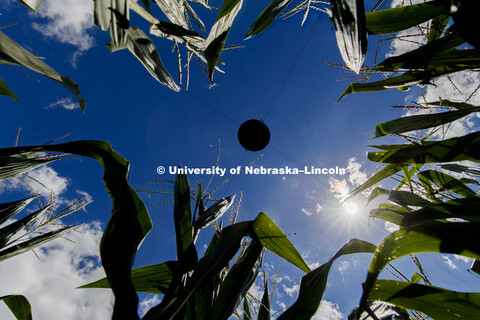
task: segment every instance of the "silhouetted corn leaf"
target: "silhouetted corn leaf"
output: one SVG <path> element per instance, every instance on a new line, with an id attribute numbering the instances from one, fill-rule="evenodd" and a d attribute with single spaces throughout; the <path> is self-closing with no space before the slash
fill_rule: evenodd
<path id="1" fill-rule="evenodd" d="M 304 276 L 302 278 L 299 293 L 296 302 L 281 315 L 277 320 L 285 320 L 289 319 L 294 320 L 309 320 L 316 312 L 320 304 L 327 282 L 328 274 L 333 263 L 336 259 L 344 255 L 355 253 L 368 252 L 374 252 L 375 248 L 373 244 L 357 239 L 352 239 L 349 243 L 345 244 L 328 262 Z"/>
<path id="2" fill-rule="evenodd" d="M 21 3 L 27 7 L 31 10 L 35 12 L 36 12 L 38 8 L 42 3 L 45 0 L 17 0 Z"/>
<path id="3" fill-rule="evenodd" d="M 0 149 L 1 159 L 21 155 L 35 155 L 45 152 L 53 152 L 72 153 L 92 158 L 98 161 L 104 167 L 104 184 L 113 201 L 112 215 L 105 229 L 100 246 L 100 253 L 103 265 L 116 299 L 114 308 L 113 319 L 134 319 L 138 318 L 137 312 L 138 298 L 130 278 L 131 269 L 138 247 L 151 228 L 152 224 L 146 208 L 136 193 L 128 183 L 128 177 L 129 164 L 126 160 L 113 150 L 108 142 L 102 141 L 78 141 L 63 144 Z M 26 161 L 31 160 L 27 157 Z"/>
<path id="4" fill-rule="evenodd" d="M 32 197 L 8 203 L 1 203 L 0 206 L 0 225 L 1 225 L 8 220 L 23 210 L 35 197 Z M 2 166 L 0 163 L 0 167 Z"/>
<path id="5" fill-rule="evenodd" d="M 259 268 L 261 267 L 263 258 L 263 247 L 258 241 L 253 241 L 240 258 L 231 268 L 222 283 L 213 305 L 211 319 L 219 320 L 228 319 L 240 303 L 255 280 L 259 272 Z"/>
<path id="6" fill-rule="evenodd" d="M 139 29 L 130 28 L 125 31 L 127 35 L 127 41 L 126 46 L 131 53 L 138 59 L 152 76 L 158 81 L 175 91 L 179 91 L 180 87 L 177 85 L 163 65 L 157 50 L 153 43 L 143 31 Z"/>
<path id="7" fill-rule="evenodd" d="M 13 99 L 16 100 L 20 100 L 6 84 L 0 77 L 0 95 L 4 95 L 9 96 Z"/>
<path id="8" fill-rule="evenodd" d="M 196 293 L 198 289 L 202 287 L 223 269 L 234 256 L 239 249 L 241 244 L 241 240 L 246 236 L 253 222 L 249 221 L 235 224 L 227 227 L 223 229 L 211 252 L 206 256 L 200 259 L 184 290 L 179 295 L 168 301 L 164 298 L 159 305 L 149 310 L 142 320 L 163 319 L 170 319 L 182 308 L 191 295 Z"/>
<path id="9" fill-rule="evenodd" d="M 19 220 L 16 221 L 0 229 L 0 248 L 3 248 L 17 232 L 21 231 L 25 227 L 30 224 L 34 222 L 38 216 L 42 214 L 51 207 L 51 203 L 43 208 L 36 211 Z"/>
<path id="10" fill-rule="evenodd" d="M 27 299 L 21 295 L 8 295 L 6 296 L 0 297 L 0 301 L 3 301 L 11 311 L 17 320 L 32 320 L 31 310 L 31 306 Z"/>
<path id="11" fill-rule="evenodd" d="M 369 152 L 368 157 L 371 161 L 387 163 L 404 163 L 423 163 L 450 162 L 464 160 L 470 160 L 476 162 L 480 161 L 480 132 L 476 132 L 471 134 L 459 137 L 437 141 L 425 141 L 420 145 L 412 145 L 408 144 L 402 145 L 389 145 L 390 150 L 379 152 Z"/>
<path id="12" fill-rule="evenodd" d="M 432 1 L 430 2 L 417 4 L 397 7 L 373 12 L 366 13 L 366 25 L 369 33 L 376 34 L 388 34 L 398 32 L 420 24 L 442 14 L 448 14 L 448 5 L 444 5 L 441 1 Z"/>
<path id="13" fill-rule="evenodd" d="M 432 102 L 428 102 L 426 103 L 427 105 L 440 106 L 445 106 L 454 108 L 458 110 L 468 109 L 471 108 L 476 107 L 473 105 L 468 103 L 452 101 L 444 99 L 444 100 Z"/>
<path id="14" fill-rule="evenodd" d="M 310 269 L 301 256 L 287 237 L 273 221 L 270 217 L 261 211 L 252 223 L 252 231 L 255 233 L 251 237 L 259 240 L 264 247 L 279 256 L 296 266 L 307 273 L 311 271 Z"/>
<path id="15" fill-rule="evenodd" d="M 24 66 L 49 78 L 60 83 L 77 97 L 81 110 L 84 111 L 85 105 L 85 100 L 80 96 L 80 92 L 77 84 L 73 80 L 68 77 L 60 75 L 56 71 L 40 60 L 31 53 L 22 47 L 0 31 L 0 63 Z"/>
<path id="16" fill-rule="evenodd" d="M 245 40 L 261 33 L 272 24 L 274 20 L 286 7 L 292 0 L 272 0 L 269 5 L 265 8 L 250 27 L 245 36 Z"/>
<path id="17" fill-rule="evenodd" d="M 11 246 L 7 248 L 0 251 L 0 261 L 2 261 L 23 253 L 31 250 L 43 244 L 52 240 L 65 234 L 77 226 L 69 226 L 71 227 L 66 227 L 49 232 L 43 234 L 30 239 Z"/>
<path id="18" fill-rule="evenodd" d="M 472 176 L 480 176 L 480 170 L 476 168 L 472 167 L 469 167 L 458 164 L 443 164 L 439 166 L 443 169 L 448 170 L 453 172 L 464 173 L 468 174 Z"/>
<path id="19" fill-rule="evenodd" d="M 480 319 L 480 294 L 472 292 L 456 292 L 432 286 L 391 280 L 378 280 L 370 294 L 369 299 L 384 301 L 406 309 L 419 311 L 434 319 L 443 319 L 447 320 L 462 319 Z"/>
<path id="20" fill-rule="evenodd" d="M 186 272 L 192 270 L 195 266 L 197 262 L 197 253 L 194 246 L 193 237 L 192 218 L 190 202 L 190 189 L 188 179 L 185 174 L 178 174 L 175 179 L 174 192 L 174 220 L 176 239 L 177 255 L 179 263 L 179 267 L 182 268 L 181 272 Z"/>
<path id="21" fill-rule="evenodd" d="M 270 301 L 268 289 L 268 284 L 265 278 L 264 285 L 264 292 L 260 304 L 258 312 L 257 320 L 271 320 L 270 303 Z"/>
<path id="22" fill-rule="evenodd" d="M 253 320 L 250 309 L 248 300 L 246 296 L 245 295 L 243 306 L 243 319 L 241 320 Z"/>
<path id="23" fill-rule="evenodd" d="M 443 190 L 448 190 L 464 197 L 474 196 L 477 194 L 462 182 L 459 180 L 445 173 L 440 172 L 435 170 L 425 170 L 417 174 L 419 180 L 427 179 L 433 182 Z"/>
<path id="24" fill-rule="evenodd" d="M 28 152 L 30 151 L 22 152 L 20 151 L 16 153 L 11 151 L 10 149 L 0 149 L 0 181 L 12 178 L 23 174 L 40 166 L 41 166 L 49 163 L 59 158 L 49 158 L 37 157 L 43 152 Z M 6 152 L 4 150 L 10 150 L 10 151 Z"/>
<path id="25" fill-rule="evenodd" d="M 212 27 L 207 38 L 206 43 L 205 56 L 207 60 L 209 75 L 211 81 L 213 78 L 213 73 L 222 51 L 230 29 L 236 16 L 242 7 L 243 0 L 225 0 L 219 12 L 215 23 Z"/>
<path id="26" fill-rule="evenodd" d="M 131 275 L 132 282 L 136 291 L 141 292 L 157 294 L 165 294 L 171 281 L 173 274 L 177 267 L 177 261 L 169 261 L 161 264 L 144 266 L 133 269 L 132 268 Z M 106 277 L 99 280 L 77 288 L 111 288 Z"/>
<path id="27" fill-rule="evenodd" d="M 463 38 L 470 44 L 476 48 L 480 50 L 480 41 L 476 32 L 477 17 L 475 14 L 477 10 L 476 3 L 475 1 L 463 0 L 454 0 L 451 7 L 453 12 L 452 13 L 454 22 L 457 29 L 460 33 Z"/>
<path id="28" fill-rule="evenodd" d="M 394 260 L 406 255 L 417 253 L 429 252 L 457 254 L 477 259 L 480 258 L 480 244 L 477 240 L 478 231 L 480 227 L 480 223 L 432 223 L 426 224 L 406 230 L 400 230 L 392 233 L 385 237 L 376 249 L 370 265 L 366 281 L 364 284 L 364 290 L 360 306 L 362 307 L 369 298 L 369 294 L 375 286 L 375 282 L 381 270 L 389 263 Z"/>
<path id="29" fill-rule="evenodd" d="M 367 34 L 365 18 L 364 0 L 331 0 L 330 2 L 332 10 L 332 21 L 334 22 L 336 39 L 338 48 L 345 63 L 350 69 L 358 74 L 363 64 L 367 50 Z"/>
<path id="30" fill-rule="evenodd" d="M 472 264 L 469 270 L 470 270 L 475 273 L 480 275 L 480 261 L 476 259 L 475 259 Z"/>
<path id="31" fill-rule="evenodd" d="M 473 108 L 465 109 L 454 111 L 430 114 L 414 115 L 400 118 L 386 122 L 381 123 L 376 126 L 375 138 L 390 134 L 395 134 L 408 132 L 410 131 L 430 128 L 438 126 L 457 120 L 466 116 L 471 113 L 480 111 L 480 107 L 475 107 Z"/>
<path id="32" fill-rule="evenodd" d="M 399 165 L 398 165 L 391 164 L 386 166 L 380 170 L 372 176 L 365 182 L 350 193 L 348 196 L 344 201 L 345 201 L 358 194 L 362 192 L 379 182 L 387 178 L 401 170 L 401 166 Z"/>
<path id="33" fill-rule="evenodd" d="M 461 178 L 458 180 L 465 184 L 473 184 L 479 186 L 480 186 L 480 182 L 479 181 L 467 178 Z"/>

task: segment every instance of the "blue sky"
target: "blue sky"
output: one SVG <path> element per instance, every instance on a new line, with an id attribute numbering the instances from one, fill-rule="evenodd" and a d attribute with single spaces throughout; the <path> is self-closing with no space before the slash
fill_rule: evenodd
<path id="1" fill-rule="evenodd" d="M 242 42 L 244 34 L 265 4 L 247 0 L 226 42 L 231 45 L 247 45 L 243 48 L 222 52 L 226 74 L 215 73 L 216 86 L 209 90 L 209 81 L 196 62 L 192 62 L 189 91 L 174 92 L 156 82 L 127 51 L 110 53 L 105 45 L 110 36 L 91 24 L 90 1 L 46 1 L 36 15 L 12 0 L 2 4 L 2 24 L 18 23 L 2 31 L 28 49 L 44 57 L 46 62 L 59 72 L 72 78 L 79 84 L 82 95 L 87 101 L 86 113 L 82 114 L 73 96 L 61 86 L 35 74 L 27 73 L 41 81 L 37 82 L 3 66 L 2 77 L 22 101 L 1 98 L 3 114 L 0 121 L 2 147 L 13 146 L 17 130 L 21 127 L 19 145 L 41 144 L 69 133 L 65 141 L 93 139 L 106 140 L 131 163 L 130 182 L 135 189 L 160 190 L 172 188 L 150 184 L 155 178 L 174 179 L 173 175 L 156 173 L 157 166 L 210 167 L 215 164 L 220 139 L 220 167 L 228 169 L 249 163 L 264 154 L 254 165 L 268 167 L 349 167 L 347 176 L 307 176 L 239 175 L 217 191 L 216 197 L 243 192 L 239 220 L 253 219 L 260 211 L 267 213 L 285 233 L 296 233 L 290 238 L 307 262 L 315 266 L 324 263 L 345 243 L 355 237 L 377 244 L 387 233 L 382 222 L 367 223 L 368 209 L 363 208 L 365 196 L 357 197 L 358 214 L 350 215 L 339 204 L 339 198 L 365 179 L 377 166 L 367 161 L 365 153 L 376 124 L 402 115 L 403 111 L 387 107 L 418 99 L 418 88 L 406 93 L 395 91 L 352 95 L 336 103 L 349 81 L 336 81 L 350 75 L 326 62 L 342 63 L 337 49 L 332 24 L 326 15 L 312 11 L 302 28 L 300 15 L 276 23 L 262 35 Z M 27 272 L 38 275 L 37 281 L 23 281 L 21 285 L 5 278 L 8 272 L 0 272 L 2 286 L 0 294 L 21 290 L 32 301 L 34 317 L 47 320 L 55 295 L 72 296 L 57 312 L 70 320 L 80 304 L 91 318 L 108 318 L 111 297 L 106 290 L 75 290 L 44 276 L 47 270 L 57 271 L 56 278 L 77 286 L 98 279 L 102 273 L 95 258 L 100 231 L 109 219 L 111 203 L 101 181 L 102 171 L 98 164 L 88 158 L 55 162 L 50 169 L 34 173 L 54 185 L 61 206 L 86 193 L 95 200 L 87 208 L 63 220 L 66 224 L 87 223 L 83 232 L 72 235 L 77 244 L 65 244 L 64 240 L 56 241 L 52 253 L 45 252 L 40 261 L 28 253 L 0 264 L 0 270 Z M 370 255 L 358 255 L 341 259 L 333 266 L 320 319 L 343 319 L 358 302 Z M 135 267 L 175 259 L 172 205 L 153 206 L 170 198 L 141 193 L 155 226 L 138 252 Z M 294 301 L 303 272 L 270 254 L 266 256 L 265 270 L 271 279 L 279 266 L 282 280 L 277 285 L 273 309 L 278 310 Z M 465 291 L 478 279 L 466 273 L 458 279 L 448 280 L 445 276 L 453 267 L 466 270 L 470 262 L 451 256 L 425 255 L 420 258 L 437 284 Z M 236 137 L 239 124 L 248 119 L 263 119 L 276 94 L 278 98 L 265 122 L 271 130 L 271 144 L 262 152 L 245 154 Z M 176 54 L 171 54 L 171 42 L 155 38 L 155 43 L 165 65 L 176 79 Z M 3 203 L 29 194 L 20 184 L 11 182 L 0 196 Z M 318 25 L 284 87 L 280 89 L 299 50 L 318 20 Z M 410 276 L 416 270 L 407 257 L 394 263 Z M 210 238 L 212 230 L 206 230 L 198 240 L 199 251 Z M 210 177 L 190 175 L 191 185 L 200 180 L 205 187 Z M 42 305 L 39 288 L 51 292 L 52 298 Z M 63 264 L 73 268 L 74 279 L 61 275 Z M 479 78 L 469 75 L 457 79 L 467 86 Z M 142 295 L 143 304 L 154 302 L 152 295 Z M 199 99 L 227 115 L 228 119 L 203 104 Z M 137 26 L 146 26 L 131 13 Z M 214 177 L 213 186 L 222 182 L 222 177 Z M 9 313 L 3 308 L 0 312 L 2 319 Z M 18 268 L 27 264 L 29 269 Z M 375 2 L 367 1 L 367 7 Z"/>

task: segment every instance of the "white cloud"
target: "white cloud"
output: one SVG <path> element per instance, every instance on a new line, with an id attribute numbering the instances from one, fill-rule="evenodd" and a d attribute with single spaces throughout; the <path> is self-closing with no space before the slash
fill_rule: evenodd
<path id="1" fill-rule="evenodd" d="M 318 202 L 316 205 L 316 212 L 319 213 L 321 211 L 322 207 Z"/>
<path id="2" fill-rule="evenodd" d="M 295 284 L 291 287 L 289 287 L 284 284 L 283 283 L 282 287 L 285 293 L 291 297 L 293 297 L 297 295 L 299 291 L 300 286 L 298 285 L 300 284 Z"/>
<path id="3" fill-rule="evenodd" d="M 81 52 L 90 49 L 94 44 L 94 38 L 87 33 L 93 26 L 93 1 L 89 0 L 45 0 L 39 8 L 37 15 L 46 20 L 45 22 L 34 22 L 33 27 L 48 37 L 50 37 L 62 43 L 70 44 L 78 48 Z"/>
<path id="4" fill-rule="evenodd" d="M 343 201 L 348 195 L 349 191 L 349 188 L 345 179 L 340 180 L 332 178 L 329 179 L 330 190 L 339 201 Z"/>
<path id="5" fill-rule="evenodd" d="M 139 311 L 140 317 L 142 317 L 153 307 L 159 304 L 161 301 L 158 295 L 153 295 L 143 299 L 139 304 Z"/>
<path id="6" fill-rule="evenodd" d="M 80 108 L 78 102 L 74 102 L 72 98 L 60 98 L 62 99 L 58 99 L 57 101 L 50 104 L 45 107 L 47 109 L 52 108 L 56 108 L 60 107 L 65 109 L 68 110 L 73 110 L 78 109 Z"/>
<path id="7" fill-rule="evenodd" d="M 34 191 L 35 193 L 44 197 L 48 198 L 52 192 L 57 196 L 57 203 L 59 198 L 67 189 L 69 183 L 69 179 L 64 177 L 59 176 L 57 172 L 52 168 L 46 165 L 38 168 L 27 173 L 28 177 L 24 177 L 23 179 L 27 184 L 23 183 L 17 179 L 9 179 L 6 184 L 7 189 L 16 190 Z"/>
<path id="8" fill-rule="evenodd" d="M 301 211 L 308 216 L 311 216 L 312 214 L 309 210 L 305 208 L 301 208 Z"/>
<path id="9" fill-rule="evenodd" d="M 465 263 L 471 264 L 473 261 L 473 259 L 471 258 L 466 257 L 455 254 L 453 254 L 454 258 L 457 260 L 461 261 Z"/>
<path id="10" fill-rule="evenodd" d="M 344 316 L 339 310 L 338 305 L 326 300 L 322 300 L 319 308 L 315 314 L 311 319 L 314 320 L 340 320 L 345 317 Z"/>
<path id="11" fill-rule="evenodd" d="M 348 160 L 347 170 L 349 174 L 348 179 L 349 183 L 355 187 L 359 186 L 367 180 L 367 174 L 363 171 L 361 171 L 361 164 L 356 161 L 356 158 L 353 157 Z"/>
<path id="12" fill-rule="evenodd" d="M 456 269 L 457 267 L 454 263 L 450 258 L 451 257 L 445 256 L 447 255 L 442 255 L 442 257 L 445 261 L 444 262 L 452 269 Z"/>
<path id="13" fill-rule="evenodd" d="M 66 237 L 75 243 L 59 238 L 36 250 L 39 259 L 31 251 L 1 262 L 0 286 L 0 295 L 19 294 L 26 296 L 32 306 L 33 318 L 38 320 L 61 319 L 109 319 L 111 315 L 113 302 L 113 296 L 110 290 L 104 289 L 74 289 L 77 287 L 97 280 L 105 276 L 104 271 L 99 262 L 98 248 L 102 233 L 99 223 L 93 223 L 88 225 L 84 225 L 69 233 Z M 9 309 L 4 304 L 0 304 L 0 319 L 14 319 Z"/>
<path id="14" fill-rule="evenodd" d="M 386 230 L 390 232 L 394 232 L 400 230 L 400 227 L 399 226 L 388 221 L 385 221 L 384 227 L 385 229 Z"/>

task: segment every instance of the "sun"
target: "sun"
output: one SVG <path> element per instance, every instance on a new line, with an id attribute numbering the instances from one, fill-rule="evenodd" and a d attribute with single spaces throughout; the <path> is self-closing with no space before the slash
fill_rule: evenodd
<path id="1" fill-rule="evenodd" d="M 358 205 L 356 203 L 352 202 L 349 202 L 344 205 L 345 212 L 347 213 L 347 214 L 352 216 L 357 214 L 359 211 Z"/>

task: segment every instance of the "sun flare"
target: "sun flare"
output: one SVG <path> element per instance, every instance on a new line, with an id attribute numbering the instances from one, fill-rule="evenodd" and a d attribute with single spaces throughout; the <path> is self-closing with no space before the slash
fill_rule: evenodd
<path id="1" fill-rule="evenodd" d="M 358 205 L 352 202 L 348 202 L 350 203 L 346 203 L 344 207 L 346 213 L 350 215 L 355 215 L 357 214 L 359 210 Z"/>

